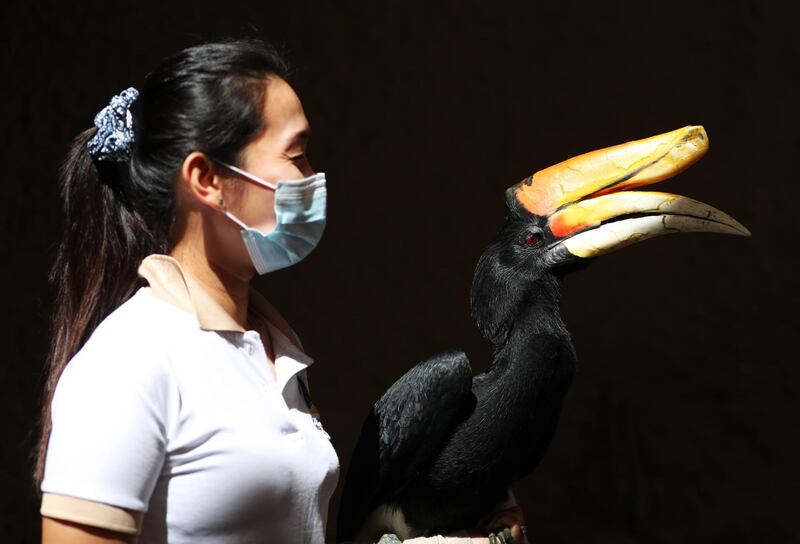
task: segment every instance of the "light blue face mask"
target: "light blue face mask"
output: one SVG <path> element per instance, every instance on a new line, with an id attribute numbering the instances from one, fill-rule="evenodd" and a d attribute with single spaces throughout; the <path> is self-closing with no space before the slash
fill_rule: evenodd
<path id="1" fill-rule="evenodd" d="M 326 221 L 326 176 L 323 172 L 300 180 L 280 180 L 275 184 L 270 183 L 239 168 L 215 159 L 215 161 L 236 173 L 262 186 L 275 191 L 274 206 L 277 226 L 269 233 L 264 233 L 248 226 L 227 210 L 223 212 L 242 228 L 241 234 L 248 253 L 258 273 L 263 274 L 290 266 L 300 261 L 313 251 L 322 236 Z"/>

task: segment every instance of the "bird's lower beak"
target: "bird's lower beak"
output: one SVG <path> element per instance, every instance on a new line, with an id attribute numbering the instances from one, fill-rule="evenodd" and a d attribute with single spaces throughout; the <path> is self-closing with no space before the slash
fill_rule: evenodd
<path id="1" fill-rule="evenodd" d="M 702 126 L 689 126 L 668 133 L 583 154 L 538 172 L 512 188 L 518 203 L 533 214 L 546 217 L 548 226 L 558 244 L 576 257 L 594 257 L 648 238 L 672 232 L 716 232 L 749 236 L 749 231 L 730 216 L 706 204 L 681 196 L 667 193 L 623 190 L 656 183 L 680 173 L 704 155 L 708 148 L 708 138 Z"/>

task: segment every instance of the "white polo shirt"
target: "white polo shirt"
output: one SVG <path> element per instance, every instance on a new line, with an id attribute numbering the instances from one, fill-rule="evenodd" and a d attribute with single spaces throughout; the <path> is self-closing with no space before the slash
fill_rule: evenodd
<path id="1" fill-rule="evenodd" d="M 272 342 L 277 377 L 273 377 L 259 333 L 239 327 L 173 258 L 155 254 L 144 260 L 139 271 L 151 287 L 141 289 L 103 321 L 67 366 L 58 382 L 52 405 L 52 425 L 42 487 L 42 515 L 131 533 L 140 532 L 139 544 L 318 543 L 324 542 L 328 503 L 338 480 L 339 461 L 329 439 L 314 415 L 307 393 L 304 369 L 313 362 L 302 350 L 296 337 L 280 315 L 262 298 L 251 291 L 250 307 L 265 320 Z"/>

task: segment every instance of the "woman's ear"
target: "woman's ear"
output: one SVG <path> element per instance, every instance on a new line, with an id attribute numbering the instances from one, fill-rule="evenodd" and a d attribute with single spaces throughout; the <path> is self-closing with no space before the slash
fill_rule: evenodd
<path id="1" fill-rule="evenodd" d="M 223 205 L 221 178 L 219 169 L 209 157 L 202 152 L 196 151 L 189 154 L 185 159 L 182 165 L 180 182 L 185 190 L 201 203 L 214 209 L 221 209 Z"/>

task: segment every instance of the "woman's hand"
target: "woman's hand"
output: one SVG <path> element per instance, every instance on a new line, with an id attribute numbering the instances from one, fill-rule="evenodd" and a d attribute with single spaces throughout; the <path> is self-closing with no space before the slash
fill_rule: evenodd
<path id="1" fill-rule="evenodd" d="M 500 509 L 487 516 L 481 520 L 476 531 L 462 531 L 446 535 L 438 535 L 430 537 L 420 537 L 404 540 L 401 544 L 529 544 L 526 533 L 524 515 L 522 510 L 512 495 L 507 502 L 502 505 Z M 384 535 L 377 544 L 400 544 L 400 540 L 395 535 Z"/>
<path id="2" fill-rule="evenodd" d="M 529 544 L 522 530 L 522 526 L 514 525 L 513 527 L 492 533 L 487 536 L 470 536 L 466 533 L 458 533 L 445 536 L 439 535 L 431 537 L 419 537 L 403 541 L 402 544 Z M 393 544 L 382 541 L 378 544 Z M 396 543 L 401 542 L 397 539 Z"/>
<path id="3" fill-rule="evenodd" d="M 516 525 L 491 533 L 487 536 L 471 536 L 466 532 L 456 533 L 446 536 L 438 535 L 431 537 L 419 537 L 406 540 L 401 544 L 529 544 L 523 530 L 524 526 Z M 392 535 L 385 535 L 377 544 L 400 544 L 401 541 Z"/>

